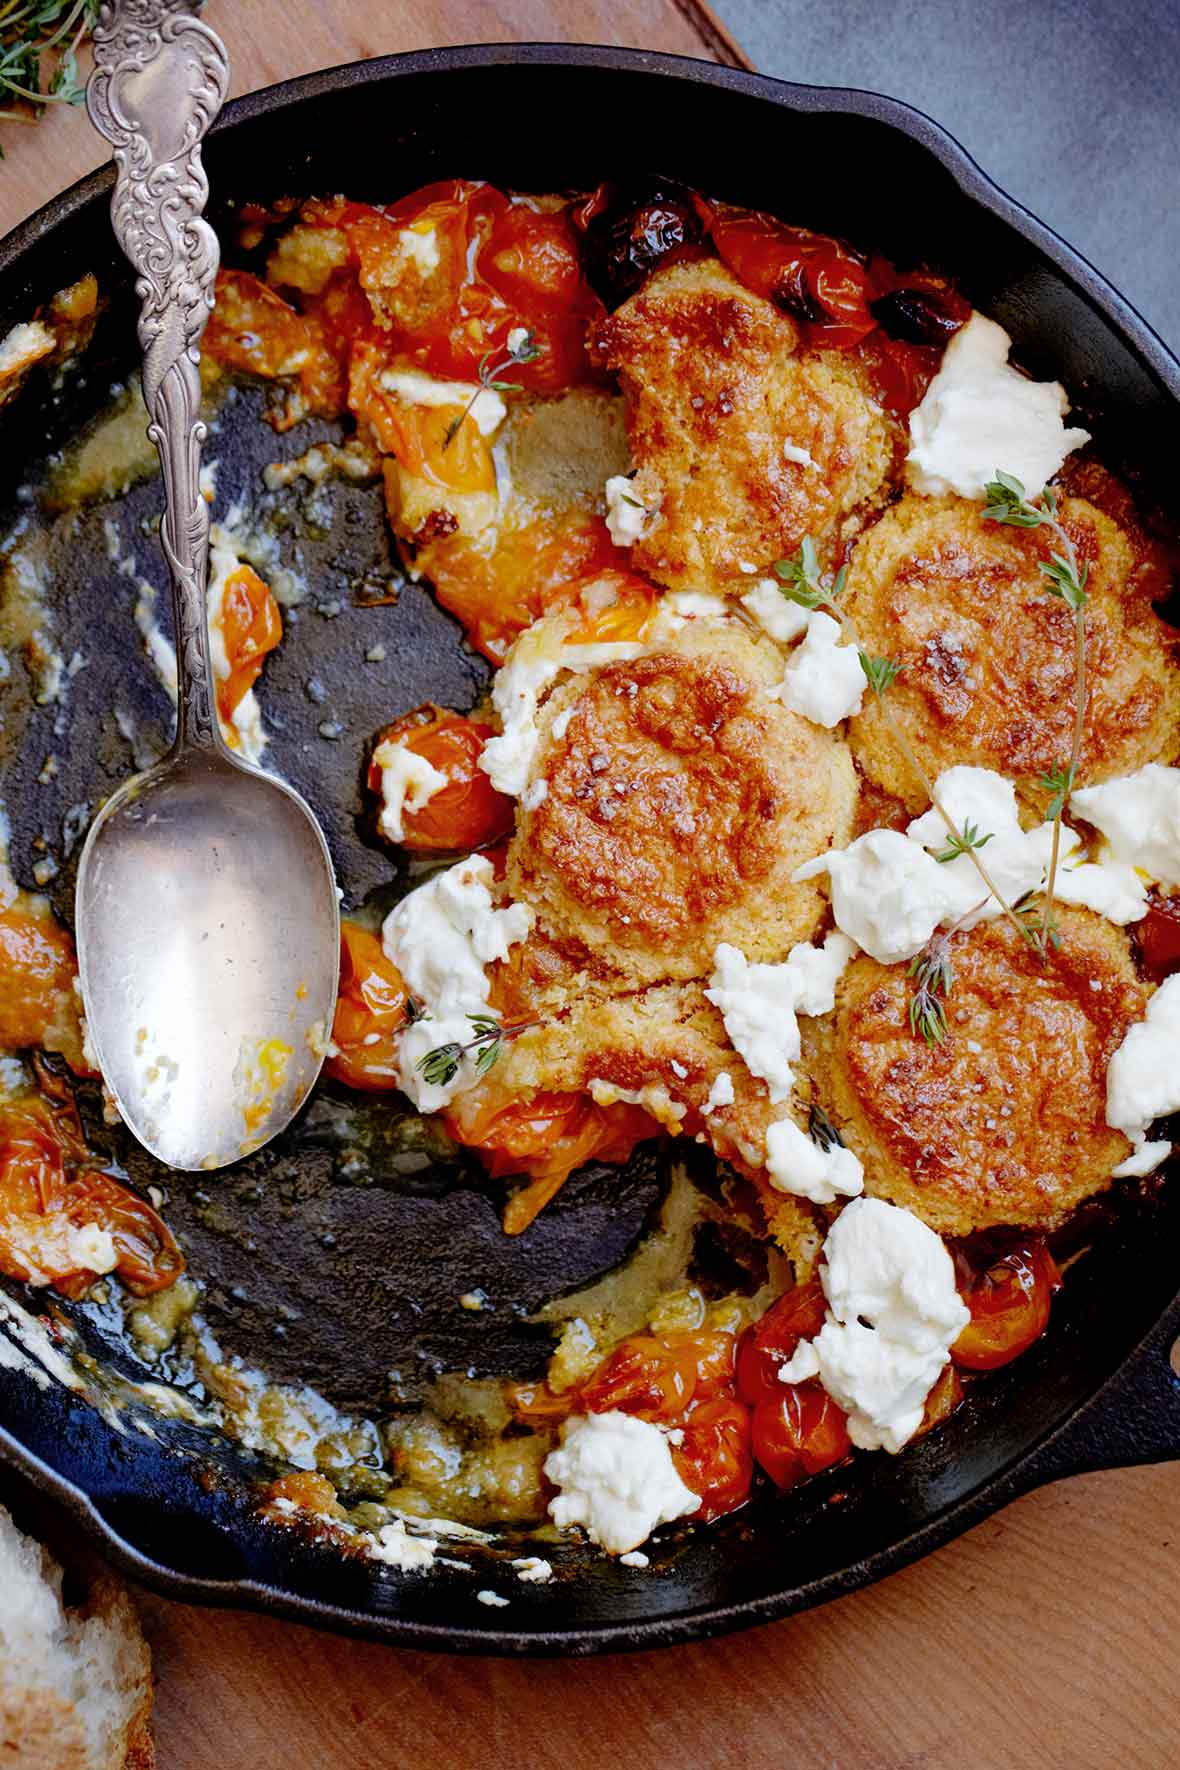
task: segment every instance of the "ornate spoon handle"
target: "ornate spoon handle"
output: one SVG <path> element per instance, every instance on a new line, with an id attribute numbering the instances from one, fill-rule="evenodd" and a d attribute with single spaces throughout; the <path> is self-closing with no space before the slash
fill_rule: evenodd
<path id="1" fill-rule="evenodd" d="M 199 418 L 199 343 L 211 308 L 219 254 L 216 236 L 202 217 L 208 193 L 199 144 L 223 103 L 228 81 L 228 58 L 218 35 L 174 0 L 105 0 L 94 35 L 95 67 L 87 88 L 87 107 L 93 125 L 113 146 L 116 171 L 111 217 L 116 237 L 137 274 L 144 399 L 152 419 L 148 432 L 159 451 L 166 495 L 161 538 L 172 581 L 178 665 L 177 747 L 221 748 L 212 683 L 206 611 L 208 512 L 199 488 L 200 449 L 207 430 Z"/>

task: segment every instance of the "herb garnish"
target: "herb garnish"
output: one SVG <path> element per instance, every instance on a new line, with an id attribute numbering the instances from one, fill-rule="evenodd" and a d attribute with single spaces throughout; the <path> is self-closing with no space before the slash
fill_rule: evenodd
<path id="1" fill-rule="evenodd" d="M 1077 778 L 1084 736 L 1087 701 L 1086 668 L 1086 617 L 1088 565 L 1080 564 L 1074 544 L 1059 518 L 1057 492 L 1048 484 L 1037 500 L 1028 500 L 1021 480 L 997 468 L 995 477 L 986 487 L 985 519 L 1011 526 L 1031 529 L 1044 526 L 1050 529 L 1060 548 L 1038 563 L 1049 594 L 1065 602 L 1074 615 L 1075 651 L 1075 683 L 1073 728 L 1069 761 L 1042 776 L 1038 784 L 1050 795 L 1045 817 L 1053 826 L 1050 860 L 1040 914 L 1025 916 L 1035 942 L 1042 955 L 1061 942 L 1052 909 L 1059 860 L 1062 815 Z"/>
<path id="2" fill-rule="evenodd" d="M 475 1034 L 467 1043 L 446 1042 L 427 1052 L 418 1062 L 416 1067 L 428 1085 L 444 1087 L 454 1079 L 464 1056 L 476 1052 L 475 1071 L 477 1079 L 486 1075 L 499 1059 L 505 1034 L 501 1024 L 490 1016 L 469 1013 L 468 1017 Z"/>
<path id="3" fill-rule="evenodd" d="M 826 1153 L 834 1147 L 844 1147 L 844 1141 L 839 1132 L 819 1105 L 813 1103 L 809 1109 L 808 1130 L 810 1138 Z"/>
<path id="4" fill-rule="evenodd" d="M 531 331 L 515 328 L 523 333 L 514 346 L 509 343 L 506 356 L 494 366 L 491 361 L 494 352 L 490 350 L 481 358 L 477 372 L 478 386 L 462 411 L 447 427 L 442 446 L 445 452 L 471 411 L 483 391 L 496 393 L 519 392 L 523 390 L 519 382 L 498 379 L 504 370 L 532 362 L 542 354 L 542 347 L 538 345 Z"/>
<path id="5" fill-rule="evenodd" d="M 949 948 L 950 934 L 935 932 L 924 949 L 911 960 L 907 975 L 915 980 L 916 987 L 909 1001 L 908 1016 L 912 1032 L 921 1034 L 929 1046 L 941 1043 L 946 1036 L 946 1017 L 944 1000 L 950 993 L 955 979 Z"/>
<path id="6" fill-rule="evenodd" d="M 849 643 L 856 647 L 862 670 L 893 740 L 946 827 L 953 852 L 942 852 L 935 858 L 948 860 L 961 852 L 969 857 L 989 895 L 993 897 L 1015 930 L 1026 939 L 1032 938 L 1027 927 L 1014 913 L 989 874 L 978 853 L 986 841 L 969 823 L 960 829 L 943 806 L 931 780 L 888 703 L 888 693 L 903 666 L 893 659 L 871 656 L 859 642 L 852 624 L 838 602 L 845 585 L 848 567 L 842 566 L 828 587 L 823 583 L 814 541 L 808 535 L 794 558 L 778 561 L 774 568 L 782 595 L 806 608 L 829 613 L 839 624 Z"/>
<path id="7" fill-rule="evenodd" d="M 0 0 L 0 94 L 18 100 L 25 109 L 0 109 L 0 118 L 27 123 L 35 121 L 47 105 L 55 103 L 75 105 L 82 101 L 85 89 L 78 72 L 77 49 L 97 21 L 99 0 L 6 0 Z M 43 85 L 43 60 L 48 57 L 53 65 L 47 81 Z"/>

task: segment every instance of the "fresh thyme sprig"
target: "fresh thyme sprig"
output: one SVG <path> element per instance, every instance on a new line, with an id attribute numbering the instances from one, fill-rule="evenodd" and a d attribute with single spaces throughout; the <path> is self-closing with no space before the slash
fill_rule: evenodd
<path id="1" fill-rule="evenodd" d="M 469 1013 L 468 1018 L 473 1030 L 473 1037 L 465 1043 L 450 1041 L 433 1048 L 418 1060 L 416 1067 L 428 1085 L 446 1087 L 455 1077 L 465 1054 L 476 1053 L 475 1074 L 478 1079 L 487 1074 L 500 1057 L 505 1033 L 499 1022 L 490 1016 Z"/>
<path id="2" fill-rule="evenodd" d="M 965 821 L 961 832 L 956 831 L 950 838 L 946 846 L 934 854 L 933 858 L 942 863 L 950 862 L 962 855 L 980 849 L 993 839 L 993 832 L 980 833 L 977 826 L 969 821 Z"/>
<path id="3" fill-rule="evenodd" d="M 1038 564 L 1049 594 L 1064 601 L 1074 615 L 1075 683 L 1073 725 L 1069 761 L 1042 776 L 1039 784 L 1050 796 L 1045 817 L 1053 826 L 1050 858 L 1040 915 L 1027 921 L 1039 950 L 1045 955 L 1050 945 L 1060 944 L 1053 908 L 1064 809 L 1076 782 L 1084 738 L 1087 701 L 1086 662 L 1086 618 L 1088 566 L 1079 562 L 1075 546 L 1059 518 L 1057 492 L 1048 484 L 1037 500 L 1028 499 L 1021 480 L 997 468 L 995 478 L 987 484 L 984 517 L 1001 524 L 1031 529 L 1047 526 L 1060 546 Z"/>
<path id="4" fill-rule="evenodd" d="M 949 934 L 936 931 L 922 950 L 910 962 L 907 975 L 915 981 L 916 986 L 909 1000 L 908 1015 L 911 1030 L 915 1035 L 920 1033 L 928 1045 L 939 1044 L 945 1039 L 947 1027 L 944 999 L 950 994 L 954 981 L 954 971 L 950 956 Z"/>
<path id="5" fill-rule="evenodd" d="M 808 1129 L 810 1138 L 826 1153 L 834 1147 L 844 1147 L 844 1140 L 821 1107 L 814 1102 L 809 1109 Z"/>
<path id="6" fill-rule="evenodd" d="M 945 826 L 956 853 L 967 854 L 987 890 L 1017 933 L 1030 939 L 1029 931 L 1014 913 L 978 855 L 984 840 L 967 838 L 967 828 L 960 830 L 944 807 L 931 780 L 889 704 L 888 693 L 903 666 L 889 658 L 874 657 L 860 644 L 852 623 L 838 601 L 845 584 L 848 569 L 842 566 L 828 587 L 823 582 L 814 541 L 808 535 L 794 557 L 778 561 L 774 568 L 782 595 L 806 608 L 829 613 L 839 624 L 848 642 L 855 646 L 867 682 L 895 744 Z"/>
<path id="7" fill-rule="evenodd" d="M 522 366 L 535 360 L 542 354 L 542 347 L 538 345 L 532 332 L 521 328 L 514 328 L 509 337 L 506 356 L 498 363 L 492 364 L 493 351 L 489 351 L 481 358 L 477 372 L 478 386 L 462 411 L 447 427 L 442 446 L 445 452 L 471 411 L 483 391 L 498 393 L 523 391 L 520 382 L 499 379 L 503 371 L 514 366 Z M 512 340 L 517 332 L 522 333 L 513 345 Z"/>
<path id="8" fill-rule="evenodd" d="M 78 105 L 85 89 L 78 75 L 77 52 L 82 40 L 95 26 L 100 0 L 0 0 L 0 94 L 18 100 L 24 109 L 0 109 L 0 119 L 32 123 L 50 103 Z M 52 65 L 47 81 L 43 75 L 47 57 Z"/>

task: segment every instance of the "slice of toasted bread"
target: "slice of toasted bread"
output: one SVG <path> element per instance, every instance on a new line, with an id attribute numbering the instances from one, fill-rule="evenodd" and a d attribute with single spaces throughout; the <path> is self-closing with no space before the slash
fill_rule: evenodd
<path id="1" fill-rule="evenodd" d="M 18 1531 L 7 1511 L 0 1505 L 0 1761 L 10 1770 L 153 1770 L 155 1759 L 150 1730 L 151 1688 L 150 1656 L 129 1595 L 115 1576 L 102 1572 L 89 1579 L 81 1602 L 67 1605 L 63 1597 L 63 1572 L 45 1548 Z"/>

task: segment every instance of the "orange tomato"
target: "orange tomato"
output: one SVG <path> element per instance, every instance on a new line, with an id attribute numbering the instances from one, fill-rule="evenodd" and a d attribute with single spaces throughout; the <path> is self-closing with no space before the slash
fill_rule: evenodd
<path id="1" fill-rule="evenodd" d="M 117 1257 L 116 1272 L 134 1294 L 146 1295 L 169 1286 L 184 1269 L 184 1259 L 169 1231 L 154 1210 L 114 1176 L 93 1168 L 73 1103 L 55 1108 L 41 1096 L 31 1095 L 0 1108 L 0 1271 L 19 1280 L 50 1282 L 67 1296 L 81 1295 L 96 1275 L 80 1265 L 70 1231 L 93 1225 L 110 1233 Z"/>
<path id="2" fill-rule="evenodd" d="M 484 746 L 493 733 L 493 727 L 453 712 L 428 707 L 408 715 L 383 730 L 377 742 L 400 742 L 405 748 L 422 757 L 446 777 L 447 784 L 439 789 L 420 810 L 403 814 L 404 846 L 415 851 L 475 850 L 500 840 L 514 828 L 514 802 L 493 787 L 488 777 L 478 765 Z M 378 795 L 382 794 L 382 770 L 375 760 L 370 763 L 367 786 Z"/>
<path id="3" fill-rule="evenodd" d="M 748 1408 L 731 1396 L 719 1396 L 693 1407 L 683 1424 L 683 1440 L 671 1449 L 672 1460 L 684 1484 L 700 1497 L 700 1506 L 692 1516 L 704 1522 L 735 1510 L 748 1500 L 754 1469 L 751 1441 L 751 1417 Z"/>
<path id="4" fill-rule="evenodd" d="M 215 304 L 206 328 L 202 347 L 205 353 L 231 369 L 270 379 L 290 379 L 298 383 L 306 408 L 324 416 L 334 416 L 342 409 L 344 389 L 339 368 L 314 321 L 298 312 L 251 272 L 224 269 L 218 273 Z M 283 429 L 303 414 L 297 409 L 278 425 Z"/>
<path id="5" fill-rule="evenodd" d="M 463 405 L 431 406 L 404 402 L 382 388 L 380 377 L 387 360 L 381 346 L 361 342 L 353 349 L 349 382 L 349 408 L 370 426 L 380 452 L 394 457 L 407 472 L 435 486 L 462 493 L 495 493 L 496 478 L 490 445 L 471 415 L 464 415 Z M 448 442 L 451 425 L 459 424 Z"/>
<path id="6" fill-rule="evenodd" d="M 578 616 L 578 623 L 567 634 L 569 644 L 601 644 L 639 641 L 644 638 L 658 606 L 658 595 L 653 585 L 636 573 L 608 568 L 575 580 L 559 589 L 549 603 L 545 613 L 555 614 L 567 610 Z"/>
<path id="7" fill-rule="evenodd" d="M 869 307 L 876 290 L 863 263 L 845 246 L 830 236 L 791 227 L 763 213 L 737 210 L 716 212 L 711 219 L 712 240 L 721 259 L 739 280 L 780 307 L 801 324 L 807 341 L 839 348 L 853 346 L 875 329 L 877 322 Z"/>
<path id="8" fill-rule="evenodd" d="M 786 1489 L 841 1461 L 852 1453 L 847 1428 L 847 1417 L 817 1381 L 798 1385 L 779 1384 L 779 1395 L 758 1402 L 752 1413 L 752 1449 L 755 1460 L 779 1487 Z"/>
<path id="9" fill-rule="evenodd" d="M 227 577 L 224 589 L 220 624 L 223 642 L 230 668 L 228 675 L 217 683 L 218 715 L 223 723 L 232 726 L 233 713 L 259 677 L 265 656 L 279 644 L 282 636 L 282 624 L 277 603 L 269 588 L 248 565 L 241 565 Z"/>
<path id="10" fill-rule="evenodd" d="M 42 1045 L 51 1032 L 77 1022 L 77 1011 L 74 984 L 76 965 L 73 943 L 68 933 L 48 916 L 34 916 L 15 907 L 0 909 L 0 1046 L 9 1050 Z"/>
<path id="11" fill-rule="evenodd" d="M 671 1421 L 683 1415 L 694 1401 L 712 1399 L 726 1389 L 733 1378 L 734 1336 L 716 1331 L 632 1335 L 621 1342 L 581 1388 L 580 1405 L 587 1412 L 623 1411 L 648 1420 Z"/>
<path id="12" fill-rule="evenodd" d="M 757 1323 L 745 1330 L 739 1341 L 736 1368 L 736 1381 L 739 1394 L 751 1407 L 765 1400 L 777 1399 L 783 1388 L 779 1375 L 780 1366 L 791 1358 L 801 1340 L 814 1337 L 823 1325 L 826 1311 L 825 1298 L 819 1281 L 814 1279 L 794 1287 L 778 1298 Z"/>
<path id="13" fill-rule="evenodd" d="M 396 1036 L 405 1022 L 407 992 L 400 974 L 386 956 L 378 936 L 350 920 L 341 920 L 340 981 L 332 1033 L 336 1052 L 325 1061 L 325 1073 L 352 1088 L 373 1091 L 395 1089 L 398 1085 L 396 1069 Z"/>
<path id="14" fill-rule="evenodd" d="M 637 1143 L 660 1133 L 658 1125 L 643 1109 L 623 1103 L 600 1107 L 587 1094 L 547 1091 L 528 1099 L 504 1102 L 493 1094 L 473 1093 L 456 1101 L 443 1120 L 455 1140 L 477 1150 L 491 1177 L 526 1175 L 531 1183 L 511 1196 L 504 1214 L 505 1233 L 521 1234 L 574 1170 L 594 1158 L 608 1163 L 625 1161 Z"/>
<path id="15" fill-rule="evenodd" d="M 498 666 L 502 664 L 514 640 L 533 622 L 576 593 L 571 587 L 609 571 L 625 573 L 626 555 L 614 547 L 602 519 L 572 513 L 566 517 L 542 519 L 503 532 L 492 550 L 486 552 L 458 533 L 433 541 L 421 560 L 441 605 L 460 619 L 473 646 Z"/>
<path id="16" fill-rule="evenodd" d="M 1053 1292 L 1061 1287 L 1061 1277 L 1044 1240 L 1032 1237 L 1018 1245 L 983 1272 L 970 1278 L 959 1288 L 972 1318 L 950 1350 L 955 1365 L 972 1370 L 990 1370 L 1007 1363 L 1028 1349 L 1048 1325 Z"/>

